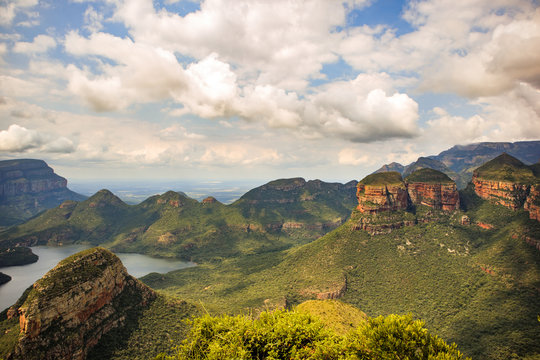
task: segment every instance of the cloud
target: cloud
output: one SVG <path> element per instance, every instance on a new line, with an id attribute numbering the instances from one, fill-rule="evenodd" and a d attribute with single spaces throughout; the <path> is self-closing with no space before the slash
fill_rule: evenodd
<path id="1" fill-rule="evenodd" d="M 48 50 L 56 47 L 56 41 L 51 37 L 47 35 L 39 35 L 34 38 L 33 42 L 16 42 L 13 48 L 13 51 L 19 53 L 24 53 L 28 54 L 33 53 L 42 53 L 48 51 Z"/>
<path id="2" fill-rule="evenodd" d="M 226 62 L 238 67 L 243 76 L 249 77 L 259 84 L 268 84 L 289 90 L 298 90 L 306 88 L 310 77 L 320 72 L 323 63 L 333 62 L 338 59 L 331 49 L 340 36 L 333 31 L 346 22 L 347 9 L 363 6 L 369 2 L 363 0 L 355 1 L 313 0 L 298 2 L 283 0 L 268 1 L 264 0 L 239 0 L 234 2 L 221 0 L 207 0 L 201 2 L 199 11 L 182 16 L 168 12 L 164 9 L 157 11 L 150 0 L 135 0 L 131 1 L 118 1 L 115 15 L 115 19 L 124 23 L 128 28 L 136 41 L 151 44 L 195 58 L 202 59 L 215 52 Z"/>
<path id="3" fill-rule="evenodd" d="M 370 158 L 369 154 L 364 153 L 357 149 L 349 148 L 343 148 L 338 154 L 338 160 L 339 164 L 344 165 L 348 165 L 357 166 L 361 164 L 365 164 L 370 162 Z"/>
<path id="4" fill-rule="evenodd" d="M 240 165 L 247 166 L 276 164 L 283 158 L 276 150 L 243 144 L 215 144 L 209 146 L 199 160 L 203 164 L 207 165 L 220 166 Z"/>
<path id="5" fill-rule="evenodd" d="M 39 149 L 40 151 L 58 153 L 68 153 L 73 152 L 75 148 L 73 142 L 64 137 L 54 137 L 53 135 L 32 130 L 27 129 L 16 124 L 11 124 L 7 130 L 0 131 L 0 151 L 9 152 L 24 152 L 30 149 Z"/>
<path id="6" fill-rule="evenodd" d="M 104 19 L 104 18 L 103 14 L 95 10 L 92 6 L 88 6 L 84 14 L 84 18 L 85 28 L 92 33 L 97 32 L 103 28 L 103 24 L 102 23 Z"/>
<path id="7" fill-rule="evenodd" d="M 0 7 L 0 25 L 7 26 L 11 25 L 17 13 L 28 11 L 26 10 L 38 4 L 38 0 L 8 0 L 3 2 L 3 3 Z"/>

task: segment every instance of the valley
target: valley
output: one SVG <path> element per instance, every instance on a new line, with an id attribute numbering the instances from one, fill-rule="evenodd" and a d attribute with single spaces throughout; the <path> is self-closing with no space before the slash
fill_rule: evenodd
<path id="1" fill-rule="evenodd" d="M 475 359 L 535 359 L 540 353 L 538 315 L 540 311 L 540 224 L 537 219 L 539 171 L 538 165 L 527 165 L 505 153 L 473 170 L 470 184 L 460 191 L 452 176 L 437 169 L 421 167 L 403 177 L 400 172 L 377 172 L 360 180 L 342 184 L 293 178 L 276 180 L 249 191 L 232 204 L 226 205 L 211 197 L 198 201 L 173 191 L 151 197 L 137 205 L 128 205 L 106 189 L 81 202 L 68 201 L 0 234 L 1 246 L 85 244 L 164 257 L 196 261 L 198 266 L 162 274 L 152 273 L 139 280 L 159 295 L 155 301 L 126 324 L 130 330 L 123 335 L 113 330 L 88 351 L 88 358 L 128 359 L 153 357 L 161 353 L 171 354 L 172 346 L 161 340 L 175 326 L 167 319 L 165 326 L 152 326 L 162 314 L 184 318 L 207 312 L 218 315 L 251 314 L 255 317 L 271 309 L 294 309 L 307 301 L 337 300 L 361 310 L 370 318 L 407 314 L 424 321 L 428 330 L 450 343 L 455 342 L 461 352 Z M 176 341 L 186 337 L 188 326 L 178 330 Z M 1 325 L 14 327 L 7 311 Z M 153 350 L 146 354 L 134 343 L 143 343 Z M 9 340 L 0 336 L 3 349 L 9 348 Z"/>

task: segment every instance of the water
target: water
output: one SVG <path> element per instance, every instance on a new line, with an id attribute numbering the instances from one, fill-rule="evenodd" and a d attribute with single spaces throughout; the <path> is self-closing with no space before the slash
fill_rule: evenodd
<path id="1" fill-rule="evenodd" d="M 63 259 L 89 247 L 85 245 L 69 245 L 60 247 L 42 246 L 32 247 L 32 251 L 39 256 L 39 260 L 35 263 L 21 266 L 16 266 L 0 268 L 0 271 L 12 277 L 12 280 L 5 284 L 0 286 L 0 311 L 14 304 L 24 291 L 27 288 L 40 278 Z M 137 254 L 119 253 L 117 255 L 132 276 L 137 277 L 141 277 L 152 272 L 163 273 L 188 267 L 194 266 L 194 263 L 175 260 L 154 258 L 145 255 Z"/>

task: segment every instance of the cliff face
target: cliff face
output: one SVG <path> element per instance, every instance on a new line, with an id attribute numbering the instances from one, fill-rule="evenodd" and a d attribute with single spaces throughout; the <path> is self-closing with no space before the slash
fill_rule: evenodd
<path id="1" fill-rule="evenodd" d="M 540 186 L 539 184 L 531 186 L 529 194 L 526 201 L 523 208 L 529 212 L 529 217 L 538 221 L 540 221 Z"/>
<path id="2" fill-rule="evenodd" d="M 516 210 L 524 206 L 530 186 L 528 185 L 510 182 L 482 179 L 475 174 L 473 177 L 472 182 L 474 186 L 476 194 L 483 199 L 494 201 L 496 204 L 505 206 L 513 210 Z"/>
<path id="3" fill-rule="evenodd" d="M 382 212 L 389 211 L 406 210 L 409 204 L 407 190 L 405 184 L 371 185 L 366 185 L 358 183 L 357 192 L 358 204 L 357 209 L 363 213 L 376 214 Z"/>
<path id="4" fill-rule="evenodd" d="M 404 226 L 411 226 L 419 222 L 434 221 L 437 216 L 432 214 L 433 210 L 423 212 L 423 216 L 414 215 L 410 210 L 416 206 L 424 206 L 438 210 L 451 211 L 459 209 L 459 194 L 455 183 L 446 175 L 439 171 L 427 168 L 423 168 L 414 172 L 404 181 L 399 173 L 393 172 L 371 174 L 359 182 L 357 187 L 358 211 L 353 217 L 353 230 L 364 230 L 373 235 L 389 233 Z"/>
<path id="5" fill-rule="evenodd" d="M 0 197 L 12 197 L 23 194 L 30 193 L 36 193 L 66 188 L 67 184 L 67 180 L 54 173 L 53 169 L 48 166 L 43 160 L 37 160 L 26 159 L 24 160 L 10 160 L 0 162 Z"/>
<path id="6" fill-rule="evenodd" d="M 422 205 L 441 210 L 452 211 L 459 209 L 459 194 L 457 190 L 456 183 L 443 173 L 429 168 L 424 168 L 414 172 L 403 181 L 398 173 L 378 173 L 370 175 L 358 183 L 357 190 L 358 205 L 357 209 L 363 213 L 375 214 L 388 211 L 407 210 L 410 205 Z"/>
<path id="7" fill-rule="evenodd" d="M 528 211 L 531 219 L 539 220 L 540 204 L 540 166 L 537 164 L 530 166 L 524 164 L 517 159 L 507 154 L 503 154 L 488 162 L 474 171 L 472 182 L 474 186 L 476 194 L 483 199 L 489 200 L 499 205 L 505 206 L 513 210 L 517 210 L 523 208 Z"/>
<path id="8" fill-rule="evenodd" d="M 12 160 L 0 161 L 0 216 L 0 225 L 9 225 L 23 221 L 43 210 L 57 206 L 66 200 L 83 200 L 84 196 L 74 193 L 67 188 L 67 180 L 56 174 L 43 160 L 23 159 L 21 160 Z"/>
<path id="9" fill-rule="evenodd" d="M 459 194 L 455 183 L 433 183 L 413 182 L 407 184 L 407 187 L 409 195 L 413 204 L 429 206 L 430 207 L 436 209 L 448 211 L 453 211 L 459 209 Z"/>
<path id="10" fill-rule="evenodd" d="M 130 312 L 147 305 L 156 296 L 153 291 L 128 274 L 121 262 L 113 253 L 101 248 L 93 248 L 74 255 L 64 260 L 34 284 L 24 303 L 17 309 L 9 309 L 12 316 L 19 316 L 20 332 L 18 344 L 7 359 L 85 359 L 89 349 L 97 344 L 100 338 L 110 330 L 123 325 Z"/>

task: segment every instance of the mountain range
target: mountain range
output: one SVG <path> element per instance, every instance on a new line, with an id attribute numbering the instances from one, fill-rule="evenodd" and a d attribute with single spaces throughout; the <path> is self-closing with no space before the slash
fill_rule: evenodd
<path id="1" fill-rule="evenodd" d="M 431 168 L 445 173 L 456 182 L 459 189 L 465 188 L 472 178 L 473 171 L 483 164 L 493 159 L 502 153 L 506 153 L 518 159 L 526 164 L 533 164 L 540 161 L 540 141 L 525 141 L 521 142 L 485 142 L 466 145 L 457 145 L 436 155 L 418 158 L 418 160 L 405 166 L 395 162 L 384 165 L 374 172 L 396 171 L 400 173 L 405 177 L 417 170 L 421 168 Z"/>
<path id="2" fill-rule="evenodd" d="M 540 325 L 537 318 L 540 313 L 540 165 L 527 163 L 504 152 L 475 168 L 466 187 L 459 189 L 451 174 L 429 166 L 419 166 L 407 173 L 396 164 L 360 180 L 344 184 L 309 181 L 299 178 L 276 180 L 248 192 L 233 204 L 223 205 L 211 197 L 199 202 L 180 193 L 170 192 L 152 197 L 137 205 L 128 205 L 105 189 L 82 202 L 68 201 L 0 234 L 0 245 L 64 244 L 78 242 L 155 255 L 197 260 L 198 266 L 162 274 L 151 274 L 139 279 L 160 296 L 125 325 L 96 341 L 87 358 L 131 359 L 152 357 L 163 351 L 170 353 L 185 335 L 186 327 L 175 328 L 174 317 L 183 318 L 196 313 L 197 304 L 204 306 L 204 311 L 216 314 L 258 313 L 265 309 L 292 308 L 308 300 L 338 299 L 361 310 L 369 317 L 409 313 L 425 322 L 428 329 L 450 342 L 455 342 L 461 351 L 475 359 L 534 359 L 540 357 Z M 4 315 L 0 314 L 0 354 L 6 343 L 16 338 L 8 333 L 17 327 L 27 299 L 28 293 Z M 540 158 L 535 142 L 500 145 L 504 148 L 530 149 L 527 159 Z M 480 158 L 499 146 L 476 144 Z M 467 153 L 453 163 L 471 162 L 470 148 L 459 150 Z M 174 331 L 174 342 L 161 341 Z M 100 300 L 101 307 L 110 302 Z M 427 158 L 420 165 L 435 159 Z"/>

